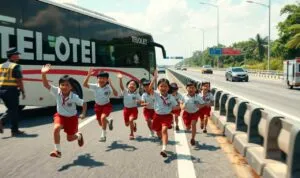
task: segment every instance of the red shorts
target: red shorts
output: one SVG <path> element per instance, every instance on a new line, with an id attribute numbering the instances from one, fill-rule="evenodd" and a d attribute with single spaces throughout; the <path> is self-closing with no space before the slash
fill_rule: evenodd
<path id="1" fill-rule="evenodd" d="M 77 133 L 78 131 L 78 117 L 77 115 L 69 117 L 64 116 L 60 115 L 58 114 L 60 113 L 55 113 L 54 116 L 54 124 L 58 124 L 62 126 L 64 128 L 64 132 L 68 135 L 73 135 Z"/>
<path id="2" fill-rule="evenodd" d="M 109 116 L 112 111 L 112 104 L 110 103 L 106 103 L 108 104 L 102 105 L 95 104 L 94 106 L 94 110 L 96 114 L 96 117 L 98 121 L 101 121 L 101 115 L 104 114 L 107 116 Z"/>
<path id="3" fill-rule="evenodd" d="M 155 114 L 154 109 L 150 109 L 144 108 L 143 111 L 144 117 L 146 121 L 150 120 L 154 118 L 154 112 Z"/>
<path id="4" fill-rule="evenodd" d="M 187 127 L 191 126 L 191 122 L 194 120 L 195 120 L 197 121 L 199 114 L 198 112 L 194 113 L 189 113 L 185 111 L 184 110 L 183 115 L 182 117 L 185 125 Z"/>
<path id="5" fill-rule="evenodd" d="M 176 116 L 180 116 L 181 110 L 182 109 L 177 109 L 179 110 L 172 110 L 172 112 L 170 112 Z"/>
<path id="6" fill-rule="evenodd" d="M 126 125 L 130 124 L 129 123 L 129 119 L 132 118 L 135 120 L 137 119 L 138 115 L 138 111 L 137 107 L 129 108 L 124 107 L 123 112 L 124 120 Z"/>
<path id="7" fill-rule="evenodd" d="M 211 114 L 211 107 L 207 106 L 204 107 L 200 109 L 199 108 L 198 114 L 199 112 L 199 116 L 201 120 L 204 119 L 204 116 L 210 117 L 211 116 L 210 112 Z"/>
<path id="8" fill-rule="evenodd" d="M 152 130 L 159 132 L 157 131 L 162 131 L 162 126 L 165 126 L 169 128 L 167 129 L 171 129 L 172 128 L 172 124 L 173 120 L 172 114 L 162 115 L 156 114 L 155 112 L 152 124 Z"/>

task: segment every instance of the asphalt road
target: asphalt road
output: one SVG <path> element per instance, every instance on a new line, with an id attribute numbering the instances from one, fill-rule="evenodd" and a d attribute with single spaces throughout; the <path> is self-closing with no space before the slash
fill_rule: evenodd
<path id="1" fill-rule="evenodd" d="M 214 71 L 214 74 L 202 74 L 198 71 L 193 71 L 190 70 L 186 71 L 181 71 L 179 72 L 199 80 L 207 80 L 211 82 L 212 86 L 218 88 L 236 96 L 241 97 L 270 111 L 278 113 L 278 115 L 282 115 L 294 120 L 300 121 L 300 88 L 291 89 L 287 89 L 284 84 L 282 80 L 268 79 L 258 77 L 250 76 L 249 78 L 249 82 L 231 82 L 225 80 L 225 71 Z"/>
<path id="2" fill-rule="evenodd" d="M 171 178 L 175 177 L 186 178 L 190 177 L 190 170 L 194 171 L 195 177 L 212 178 L 216 177 L 229 178 L 233 178 L 236 174 L 231 164 L 220 147 L 216 140 L 216 135 L 210 133 L 211 129 L 208 129 L 209 133 L 204 135 L 200 130 L 195 139 L 199 142 L 195 147 L 191 147 L 189 143 L 190 134 L 183 131 L 176 133 L 172 128 L 169 132 L 168 158 L 162 158 L 159 153 L 161 149 L 161 143 L 155 138 L 149 138 L 149 133 L 146 124 L 142 115 L 142 108 L 139 108 L 139 117 L 137 121 L 138 130 L 136 134 L 136 140 L 129 140 L 129 128 L 125 127 L 122 115 L 122 110 L 123 106 L 120 102 L 116 102 L 111 116 L 114 120 L 114 131 L 108 131 L 107 140 L 105 143 L 99 142 L 101 131 L 97 123 L 92 109 L 89 109 L 89 117 L 80 122 L 80 130 L 83 134 L 85 140 L 85 144 L 82 148 L 78 147 L 77 142 L 70 143 L 66 141 L 65 134 L 61 131 L 61 136 L 62 158 L 51 158 L 48 153 L 53 150 L 52 127 L 52 116 L 56 108 L 49 108 L 27 109 L 22 113 L 23 119 L 20 124 L 22 130 L 26 131 L 27 135 L 23 137 L 10 137 L 10 133 L 8 129 L 0 136 L 0 177 L 64 177 L 121 177 L 162 178 L 166 177 Z"/>

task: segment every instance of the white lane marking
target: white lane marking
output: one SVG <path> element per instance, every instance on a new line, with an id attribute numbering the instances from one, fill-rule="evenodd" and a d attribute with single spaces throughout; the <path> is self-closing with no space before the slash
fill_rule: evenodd
<path id="1" fill-rule="evenodd" d="M 296 116 L 291 115 L 282 111 L 272 108 L 271 107 L 258 102 L 256 102 L 250 99 L 243 96 L 237 94 L 231 91 L 225 89 L 215 84 L 217 82 L 214 82 L 214 84 L 215 88 L 216 88 L 232 95 L 242 99 L 259 106 L 263 108 L 274 112 L 287 118 L 287 119 L 291 119 L 293 121 L 300 123 L 300 118 Z M 192 79 L 196 81 L 199 81 L 199 79 L 197 79 L 197 78 L 193 76 L 188 76 Z"/>
<path id="2" fill-rule="evenodd" d="M 80 123 L 78 128 L 80 129 L 91 122 L 95 120 L 96 120 L 96 116 L 94 115 L 89 117 L 88 117 L 84 119 L 84 121 Z"/>
<path id="3" fill-rule="evenodd" d="M 176 148 L 178 168 L 178 177 L 181 178 L 196 178 L 196 176 L 193 162 L 192 161 L 190 150 L 188 144 L 187 138 L 185 133 L 177 133 L 175 129 L 174 128 L 175 141 L 180 143 L 181 144 L 176 144 Z M 183 129 L 184 128 L 181 117 L 179 117 L 178 120 L 179 120 L 178 124 L 181 129 Z"/>
<path id="4" fill-rule="evenodd" d="M 178 177 L 181 178 L 196 178 L 196 176 L 194 166 L 191 155 L 188 143 L 187 138 L 185 133 L 176 133 L 176 131 L 174 128 L 174 135 L 176 143 L 180 143 L 175 145 L 177 157 Z M 178 120 L 179 120 L 178 124 L 181 129 L 184 129 L 181 117 L 179 117 Z M 169 78 L 166 74 L 166 77 L 169 81 Z"/>
<path id="5" fill-rule="evenodd" d="M 16 18 L 2 15 L 0 15 L 0 21 L 2 21 L 12 23 L 16 23 Z"/>

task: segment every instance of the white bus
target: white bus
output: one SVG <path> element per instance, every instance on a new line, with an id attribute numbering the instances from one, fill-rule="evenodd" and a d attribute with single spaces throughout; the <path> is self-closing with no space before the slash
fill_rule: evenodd
<path id="1" fill-rule="evenodd" d="M 151 34 L 147 33 L 128 27 L 117 22 L 113 19 L 102 14 L 69 4 L 58 4 L 50 1 L 42 0 L 1 0 L 0 13 L 0 55 L 1 63 L 6 60 L 6 52 L 8 48 L 16 46 L 21 54 L 21 58 L 20 63 L 22 67 L 26 96 L 26 100 L 20 100 L 20 105 L 43 106 L 51 106 L 55 105 L 55 100 L 43 86 L 40 71 L 42 65 L 49 63 L 53 66 L 48 75 L 48 79 L 52 84 L 57 85 L 59 77 L 65 74 L 70 75 L 76 79 L 74 87 L 75 92 L 86 101 L 93 101 L 93 94 L 81 86 L 89 68 L 92 67 L 99 71 L 108 71 L 116 88 L 120 88 L 117 81 L 117 73 L 122 73 L 125 81 L 131 79 L 139 80 L 143 78 L 150 78 L 150 74 L 156 69 L 155 47 L 161 48 L 165 58 L 166 55 L 163 46 L 154 42 Z M 96 77 L 90 81 L 96 83 Z"/>

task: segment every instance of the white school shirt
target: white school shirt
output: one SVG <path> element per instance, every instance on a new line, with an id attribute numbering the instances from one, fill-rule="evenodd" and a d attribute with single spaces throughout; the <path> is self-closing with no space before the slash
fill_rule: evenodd
<path id="1" fill-rule="evenodd" d="M 183 101 L 183 96 L 179 93 L 177 92 L 175 96 L 173 96 L 178 103 L 179 105 L 179 101 Z"/>
<path id="2" fill-rule="evenodd" d="M 60 88 L 50 85 L 51 87 L 50 89 L 50 93 L 55 96 L 57 105 L 57 113 L 63 116 L 69 117 L 77 115 L 77 112 L 76 105 L 81 106 L 83 106 L 84 102 L 84 100 L 80 99 L 78 95 L 72 92 L 70 92 L 69 96 L 65 98 L 65 102 L 63 102 L 63 96 L 61 92 Z"/>
<path id="3" fill-rule="evenodd" d="M 88 85 L 90 90 L 92 90 L 94 94 L 95 98 L 95 102 L 99 105 L 104 105 L 110 102 L 110 96 L 112 92 L 112 89 L 110 85 L 108 84 L 103 87 L 100 87 L 99 84 L 91 84 L 89 83 Z"/>
<path id="4" fill-rule="evenodd" d="M 192 97 L 193 96 L 188 95 L 188 93 L 187 93 L 183 95 L 183 102 L 185 105 L 184 111 L 188 112 L 189 113 L 196 113 L 199 109 L 197 105 L 201 104 L 205 104 L 205 103 L 200 96 L 196 94 Z"/>
<path id="5" fill-rule="evenodd" d="M 200 96 L 205 103 L 205 104 L 209 104 L 214 101 L 214 97 L 211 92 L 208 92 L 204 97 L 201 92 L 198 94 Z"/>
<path id="6" fill-rule="evenodd" d="M 154 95 L 149 95 L 148 93 L 144 92 L 142 96 L 142 99 L 140 99 L 146 103 L 148 103 L 148 105 L 144 108 L 150 109 L 154 109 L 154 103 L 155 99 Z"/>
<path id="7" fill-rule="evenodd" d="M 140 100 L 141 99 L 140 94 L 136 91 L 133 93 L 132 93 L 125 89 L 123 92 L 123 99 L 124 105 L 126 108 L 130 108 L 137 107 L 137 100 Z"/>
<path id="8" fill-rule="evenodd" d="M 155 113 L 162 115 L 170 114 L 172 110 L 172 108 L 178 105 L 178 104 L 175 98 L 170 94 L 169 94 L 165 97 L 163 96 L 158 92 L 154 92 L 154 99 L 155 97 L 154 107 Z M 164 99 L 163 101 L 162 96 Z"/>

